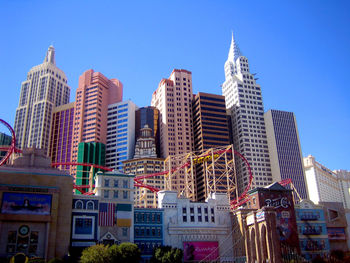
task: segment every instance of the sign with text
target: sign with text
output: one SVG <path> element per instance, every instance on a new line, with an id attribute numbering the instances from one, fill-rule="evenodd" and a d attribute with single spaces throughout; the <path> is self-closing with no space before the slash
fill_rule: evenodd
<path id="1" fill-rule="evenodd" d="M 198 261 L 202 260 L 206 262 L 213 260 L 218 260 L 219 258 L 219 253 L 218 242 L 185 242 L 183 243 L 184 249 L 184 262 L 191 262 Z"/>
<path id="2" fill-rule="evenodd" d="M 39 194 L 25 193 L 20 193 L 4 192 L 2 200 L 1 213 L 6 214 L 21 214 L 44 215 L 50 215 L 51 211 L 51 207 L 52 195 Z"/>

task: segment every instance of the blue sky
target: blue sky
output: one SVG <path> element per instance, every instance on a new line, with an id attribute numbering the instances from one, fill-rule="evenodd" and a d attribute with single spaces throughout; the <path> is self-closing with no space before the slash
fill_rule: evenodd
<path id="1" fill-rule="evenodd" d="M 92 68 L 111 78 L 117 78 L 124 83 L 124 100 L 130 99 L 139 106 L 149 106 L 153 92 L 162 78 L 167 78 L 174 67 L 191 70 L 193 77 L 193 89 L 195 93 L 200 91 L 221 94 L 220 86 L 224 80 L 224 66 L 229 48 L 232 29 L 242 53 L 249 59 L 251 72 L 256 73 L 262 88 L 265 110 L 272 109 L 291 111 L 296 114 L 303 155 L 313 154 L 318 161 L 331 169 L 350 169 L 350 159 L 347 152 L 350 147 L 350 92 L 348 86 L 350 51 L 350 1 L 309 0 L 305 1 L 208 1 L 204 0 L 170 1 L 50 1 L 0 0 L 1 25 L 0 58 L 1 85 L 0 117 L 13 125 L 21 86 L 30 68 L 42 62 L 49 45 L 53 43 L 56 50 L 56 65 L 66 73 L 71 90 L 71 101 L 74 101 L 79 76 L 86 70 Z"/>

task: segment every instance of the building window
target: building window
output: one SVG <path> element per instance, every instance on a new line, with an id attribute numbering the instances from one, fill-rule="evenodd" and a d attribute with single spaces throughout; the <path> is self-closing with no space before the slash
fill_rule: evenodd
<path id="1" fill-rule="evenodd" d="M 118 191 L 114 191 L 114 195 L 113 193 L 114 198 L 118 198 Z"/>
<path id="2" fill-rule="evenodd" d="M 75 225 L 74 234 L 83 234 L 88 235 L 92 233 L 92 218 L 76 218 L 75 221 Z"/>
<path id="3" fill-rule="evenodd" d="M 87 210 L 94 210 L 94 203 L 92 201 L 88 201 L 87 204 Z"/>
<path id="4" fill-rule="evenodd" d="M 109 187 L 109 179 L 105 179 L 104 181 L 104 185 L 105 187 Z"/>
<path id="5" fill-rule="evenodd" d="M 109 190 L 104 190 L 104 198 L 109 198 Z"/>
<path id="6" fill-rule="evenodd" d="M 83 202 L 81 200 L 77 200 L 79 201 L 76 201 L 75 205 L 75 209 L 83 209 Z"/>
<path id="7" fill-rule="evenodd" d="M 128 188 L 128 180 L 123 180 L 123 188 Z"/>
<path id="8" fill-rule="evenodd" d="M 128 191 L 123 191 L 123 199 L 127 199 L 128 197 Z"/>
<path id="9" fill-rule="evenodd" d="M 122 228 L 122 234 L 125 238 L 128 234 L 128 228 Z"/>
<path id="10" fill-rule="evenodd" d="M 119 183 L 119 181 L 120 180 L 116 179 L 114 181 L 114 187 L 118 187 Z"/>
<path id="11" fill-rule="evenodd" d="M 183 217 L 183 222 L 187 222 L 187 216 L 185 214 Z"/>

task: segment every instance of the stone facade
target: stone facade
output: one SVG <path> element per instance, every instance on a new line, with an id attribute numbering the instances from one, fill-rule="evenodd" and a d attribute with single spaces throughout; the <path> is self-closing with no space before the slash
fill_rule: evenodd
<path id="1" fill-rule="evenodd" d="M 233 261 L 232 232 L 232 227 L 229 202 L 226 194 L 211 194 L 205 202 L 192 202 L 187 198 L 177 197 L 177 192 L 173 191 L 159 191 L 158 196 L 159 202 L 158 207 L 164 209 L 164 245 L 180 248 L 184 250 L 184 261 L 195 260 L 216 260 L 220 257 L 220 261 Z M 200 254 L 199 250 L 204 250 L 208 252 Z"/>
<path id="2" fill-rule="evenodd" d="M 64 257 L 68 252 L 70 241 L 71 227 L 71 220 L 73 185 L 73 178 L 64 172 L 51 168 L 50 160 L 45 155 L 45 150 L 32 148 L 24 150 L 22 156 L 17 157 L 11 165 L 4 166 L 0 167 L 0 201 L 2 204 L 0 218 L 0 257 L 8 257 L 20 252 L 32 257 L 41 257 L 47 260 L 54 257 Z"/>

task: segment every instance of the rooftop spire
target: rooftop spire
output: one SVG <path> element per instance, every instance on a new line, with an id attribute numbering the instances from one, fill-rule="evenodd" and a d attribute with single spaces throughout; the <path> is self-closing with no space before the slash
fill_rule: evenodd
<path id="1" fill-rule="evenodd" d="M 239 56 L 242 56 L 241 52 L 239 48 L 234 39 L 233 30 L 232 33 L 232 38 L 230 48 L 228 55 L 228 60 L 232 61 L 234 64 L 236 60 Z"/>
<path id="2" fill-rule="evenodd" d="M 55 50 L 53 46 L 51 44 L 50 47 L 49 47 L 44 60 L 44 63 L 47 62 L 51 63 L 55 65 Z"/>

